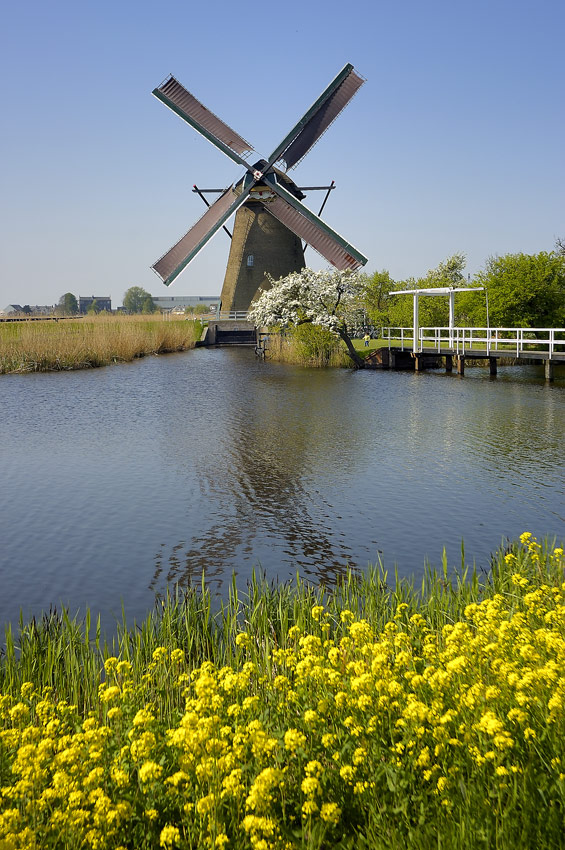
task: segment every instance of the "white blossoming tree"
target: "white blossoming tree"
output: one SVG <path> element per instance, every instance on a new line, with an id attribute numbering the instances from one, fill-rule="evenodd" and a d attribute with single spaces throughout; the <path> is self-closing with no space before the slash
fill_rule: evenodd
<path id="1" fill-rule="evenodd" d="M 361 298 L 365 281 L 363 276 L 358 273 L 333 270 L 314 271 L 306 267 L 300 272 L 294 272 L 276 281 L 271 280 L 271 288 L 261 293 L 251 306 L 247 317 L 258 327 L 270 327 L 277 326 L 282 329 L 307 323 L 323 327 L 342 339 L 346 346 L 348 354 L 356 368 L 364 368 L 364 360 L 354 347 L 350 333 L 351 328 L 362 323 L 362 305 Z"/>

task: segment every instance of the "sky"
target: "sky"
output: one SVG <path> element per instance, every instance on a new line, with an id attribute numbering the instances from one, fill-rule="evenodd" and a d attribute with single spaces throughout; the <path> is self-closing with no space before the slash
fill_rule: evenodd
<path id="1" fill-rule="evenodd" d="M 368 257 L 367 271 L 387 269 L 396 281 L 418 278 L 456 252 L 465 253 L 471 278 L 493 254 L 550 252 L 557 237 L 565 237 L 564 68 L 565 4 L 560 0 L 348 0 L 288 0 L 282 6 L 215 2 L 132 0 L 24 0 L 3 5 L 0 41 L 2 128 L 0 135 L 0 309 L 10 304 L 56 304 L 63 293 L 109 295 L 118 307 L 130 285 L 142 286 L 153 295 L 220 295 L 230 239 L 220 230 L 168 289 L 149 267 L 201 216 L 205 208 L 191 186 L 225 187 L 241 177 L 243 170 L 150 95 L 169 73 L 265 156 L 271 152 L 347 61 L 368 81 L 291 176 L 299 186 L 337 183 L 322 218 Z M 326 261 L 309 248 L 305 259 L 312 268 L 326 268 Z M 310 193 L 305 203 L 317 212 L 321 193 Z"/>

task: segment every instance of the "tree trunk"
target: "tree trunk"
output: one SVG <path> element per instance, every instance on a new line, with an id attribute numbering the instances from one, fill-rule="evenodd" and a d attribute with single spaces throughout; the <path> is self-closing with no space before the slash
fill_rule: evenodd
<path id="1" fill-rule="evenodd" d="M 338 331 L 339 335 L 344 342 L 347 348 L 348 354 L 353 362 L 355 368 L 360 369 L 365 368 L 365 359 L 359 355 L 353 344 L 351 339 L 346 330 L 340 328 Z"/>

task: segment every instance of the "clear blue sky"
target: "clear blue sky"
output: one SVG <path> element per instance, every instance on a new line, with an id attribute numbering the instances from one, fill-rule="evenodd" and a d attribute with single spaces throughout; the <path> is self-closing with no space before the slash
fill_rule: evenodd
<path id="1" fill-rule="evenodd" d="M 471 276 L 494 254 L 551 250 L 557 236 L 565 236 L 564 0 L 428 0 L 351 0 L 342 3 L 288 0 L 283 4 L 129 0 L 35 1 L 3 5 L 0 50 L 2 96 L 0 309 L 9 303 L 52 304 L 64 293 L 110 295 L 117 307 L 129 285 L 141 285 L 155 295 L 220 294 L 230 241 L 221 230 L 167 290 L 149 268 L 205 211 L 201 200 L 191 192 L 192 185 L 225 186 L 241 175 L 238 167 L 150 95 L 169 72 L 265 155 L 270 152 L 347 61 L 368 80 L 342 115 L 292 174 L 299 184 L 337 182 L 323 218 L 369 257 L 367 271 L 386 268 L 396 280 L 423 274 L 455 251 L 465 252 Z M 317 269 L 327 264 L 310 249 L 306 261 Z M 316 210 L 321 198 L 311 194 L 306 203 Z"/>

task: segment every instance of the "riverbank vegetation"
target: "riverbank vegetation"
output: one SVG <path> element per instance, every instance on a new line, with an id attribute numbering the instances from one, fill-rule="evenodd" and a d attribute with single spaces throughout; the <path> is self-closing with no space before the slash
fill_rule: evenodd
<path id="1" fill-rule="evenodd" d="M 474 287 L 477 291 L 460 293 L 455 302 L 455 324 L 460 327 L 507 327 L 556 328 L 565 326 L 565 253 L 559 241 L 555 251 L 531 255 L 520 254 L 489 258 L 484 269 L 472 279 L 464 274 L 466 260 L 464 254 L 454 254 L 417 279 L 394 281 L 386 269 L 374 273 L 302 270 L 275 281 L 253 302 L 249 316 L 258 326 L 267 327 L 274 333 L 270 342 L 270 355 L 273 359 L 313 366 L 346 365 L 363 368 L 365 352 L 356 341 L 369 332 L 375 338 L 383 327 L 411 328 L 413 324 L 413 297 L 398 294 L 401 290 Z M 447 298 L 421 298 L 419 306 L 419 327 L 447 327 L 449 303 Z M 308 332 L 302 329 L 307 325 L 312 329 Z"/>
<path id="2" fill-rule="evenodd" d="M 0 374 L 80 369 L 101 366 L 116 362 L 126 362 L 145 355 L 185 350 L 194 347 L 202 328 L 198 321 L 174 320 L 167 316 L 131 316 L 102 313 L 74 320 L 0 323 Z"/>
<path id="3" fill-rule="evenodd" d="M 123 624 L 112 646 L 101 646 L 99 630 L 54 614 L 7 632 L 6 650 L 0 660 L 0 846 L 5 850 L 29 848 L 278 848 L 457 849 L 562 846 L 565 784 L 565 596 L 563 548 L 545 545 L 525 532 L 519 541 L 494 555 L 489 573 L 428 571 L 420 591 L 404 579 L 391 582 L 380 568 L 346 576 L 332 588 L 252 582 L 244 599 L 233 589 L 228 604 L 215 614 L 206 588 L 165 600 L 146 621 L 130 629 Z"/>
<path id="4" fill-rule="evenodd" d="M 464 254 L 458 253 L 441 262 L 423 276 L 395 282 L 385 269 L 365 277 L 363 300 L 368 319 L 375 326 L 411 327 L 413 319 L 412 296 L 390 294 L 405 289 L 451 287 L 483 287 L 483 291 L 459 294 L 455 302 L 456 324 L 463 327 L 487 327 L 487 322 L 492 327 L 565 327 L 565 253 L 558 241 L 555 251 L 531 255 L 521 253 L 490 257 L 472 279 L 465 274 L 466 259 Z M 420 327 L 448 326 L 448 298 L 421 298 L 420 303 Z"/>
<path id="5" fill-rule="evenodd" d="M 267 356 L 271 359 L 281 362 L 317 367 L 342 367 L 351 366 L 351 361 L 347 354 L 346 349 L 338 338 L 328 330 L 314 325 L 306 324 L 297 326 L 291 326 L 285 332 L 271 334 L 268 341 Z"/>

